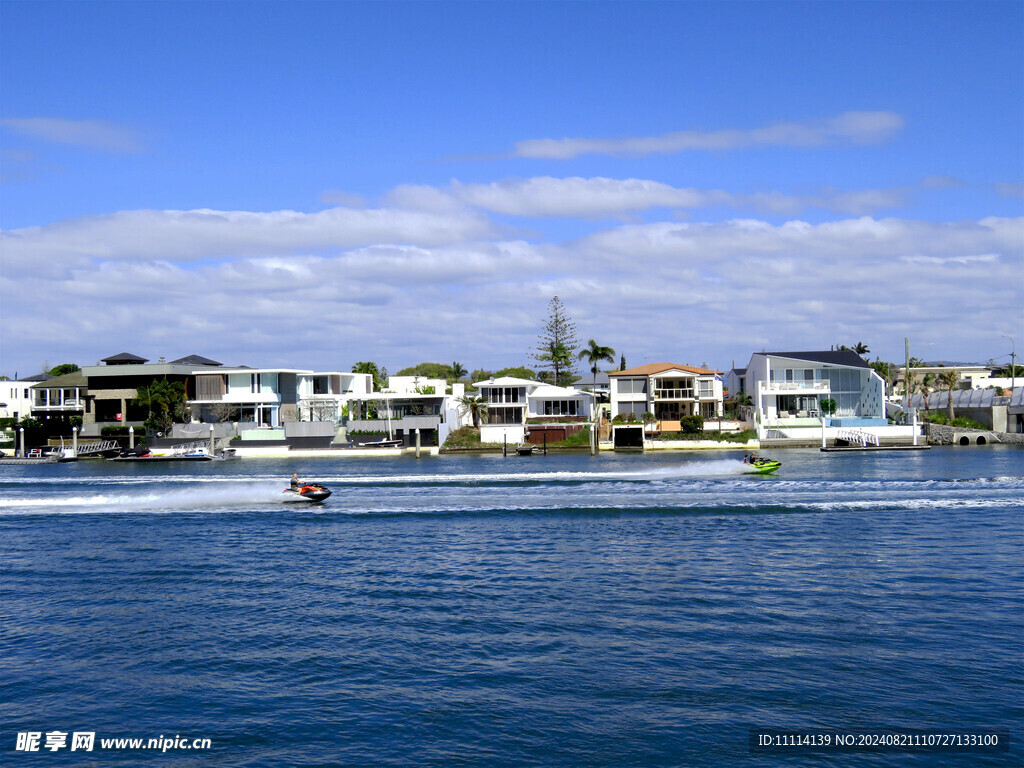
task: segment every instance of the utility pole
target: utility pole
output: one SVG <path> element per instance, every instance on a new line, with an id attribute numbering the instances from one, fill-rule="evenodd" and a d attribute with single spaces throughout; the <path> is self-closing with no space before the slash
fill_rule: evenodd
<path id="1" fill-rule="evenodd" d="M 911 373 L 909 363 L 910 359 L 909 350 L 909 338 L 905 336 L 905 354 L 906 358 L 905 365 L 905 386 L 906 410 L 909 412 L 911 401 L 910 391 L 911 387 Z"/>
<path id="2" fill-rule="evenodd" d="M 1015 343 L 1013 338 L 1006 335 L 1001 336 L 1011 341 L 1012 348 L 1011 357 L 1011 398 L 1015 387 Z"/>

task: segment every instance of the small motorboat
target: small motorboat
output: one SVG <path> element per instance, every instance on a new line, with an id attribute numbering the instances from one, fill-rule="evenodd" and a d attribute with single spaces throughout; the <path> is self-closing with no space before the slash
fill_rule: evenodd
<path id="1" fill-rule="evenodd" d="M 324 486 L 319 484 L 307 484 L 294 489 L 292 488 L 285 489 L 283 493 L 287 495 L 286 501 L 302 501 L 321 502 L 331 496 L 332 492 Z"/>
<path id="2" fill-rule="evenodd" d="M 781 462 L 773 459 L 757 457 L 751 462 L 744 462 L 744 474 L 756 474 L 765 475 L 773 473 L 781 467 Z"/>
<path id="3" fill-rule="evenodd" d="M 358 443 L 360 448 L 396 448 L 403 447 L 404 443 L 401 439 L 380 439 L 380 440 Z"/>

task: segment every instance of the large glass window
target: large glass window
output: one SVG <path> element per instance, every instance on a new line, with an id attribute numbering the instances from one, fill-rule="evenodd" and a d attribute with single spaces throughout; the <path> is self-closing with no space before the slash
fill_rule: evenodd
<path id="1" fill-rule="evenodd" d="M 517 403 L 522 402 L 525 398 L 525 388 L 519 387 L 494 387 L 489 389 L 489 402 L 494 403 Z"/>
<path id="2" fill-rule="evenodd" d="M 549 416 L 574 416 L 578 415 L 578 401 L 574 400 L 562 400 L 558 401 L 552 400 L 544 401 L 544 415 Z"/>
<path id="3" fill-rule="evenodd" d="M 647 392 L 647 378 L 625 378 L 619 380 L 618 390 L 620 394 L 643 394 Z"/>

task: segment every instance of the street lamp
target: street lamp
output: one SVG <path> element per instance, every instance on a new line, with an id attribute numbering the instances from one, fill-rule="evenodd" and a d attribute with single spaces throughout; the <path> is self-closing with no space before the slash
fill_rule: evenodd
<path id="1" fill-rule="evenodd" d="M 1011 357 L 1011 396 L 1013 395 L 1013 391 L 1015 388 L 1015 343 L 1013 338 L 1006 335 L 1000 335 L 1004 338 L 1006 338 L 1011 341 L 1012 348 Z"/>

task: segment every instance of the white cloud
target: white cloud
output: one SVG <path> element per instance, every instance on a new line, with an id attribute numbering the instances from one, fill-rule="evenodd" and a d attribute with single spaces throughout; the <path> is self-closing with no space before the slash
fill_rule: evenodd
<path id="1" fill-rule="evenodd" d="M 13 132 L 50 142 L 70 145 L 116 153 L 135 153 L 143 151 L 145 147 L 141 134 L 133 128 L 109 122 L 94 120 L 73 120 L 58 118 L 12 118 L 0 119 L 0 124 Z"/>
<path id="2" fill-rule="evenodd" d="M 189 211 L 131 211 L 79 218 L 47 225 L 0 232 L 0 246 L 6 270 L 19 274 L 41 271 L 62 275 L 67 268 L 111 260 L 162 260 L 180 262 L 294 255 L 309 252 L 328 252 L 381 243 L 431 246 L 493 238 L 496 232 L 484 215 L 464 210 L 447 215 L 421 211 L 386 209 L 358 210 L 335 208 L 316 213 L 303 213 L 291 211 L 255 212 L 199 210 Z"/>
<path id="3" fill-rule="evenodd" d="M 765 146 L 811 147 L 835 144 L 862 144 L 886 141 L 903 128 L 904 121 L 900 115 L 889 112 L 864 112 L 850 111 L 833 118 L 804 123 L 786 122 L 753 129 L 723 129 L 712 131 L 679 131 L 652 137 L 534 139 L 517 142 L 511 155 L 515 157 L 538 159 L 568 159 L 590 154 L 617 155 L 673 154 L 686 151 L 708 151 L 742 149 Z"/>
<path id="4" fill-rule="evenodd" d="M 1024 218 L 943 223 L 862 217 L 815 224 L 799 221 L 774 224 L 751 218 L 718 223 L 670 222 L 621 225 L 563 244 L 494 239 L 485 219 L 464 213 L 426 215 L 390 210 L 320 215 L 198 212 L 105 217 L 101 222 L 79 220 L 18 232 L 15 252 L 3 241 L 0 369 L 8 375 L 41 357 L 56 359 L 55 338 L 71 344 L 80 364 L 126 349 L 153 359 L 199 353 L 233 364 L 344 368 L 361 359 L 375 359 L 392 370 L 425 360 L 460 360 L 470 368 L 526 364 L 552 294 L 561 295 L 583 336 L 626 352 L 629 365 L 664 359 L 727 366 L 762 348 L 816 348 L 865 339 L 883 357 L 899 358 L 904 336 L 940 343 L 947 357 L 987 359 L 986 340 L 1023 323 L 1018 297 L 1024 268 Z M 80 255 L 59 269 L 47 268 L 67 246 Z M 39 313 L 39 296 L 46 297 L 47 312 Z"/>
<path id="5" fill-rule="evenodd" d="M 776 191 L 763 193 L 745 194 L 677 187 L 649 180 L 637 179 L 532 177 L 524 179 L 510 179 L 484 184 L 470 184 L 453 181 L 449 187 L 406 186 L 397 188 L 387 197 L 390 203 L 404 207 L 438 212 L 453 211 L 469 206 L 504 215 L 537 218 L 574 218 L 587 219 L 620 218 L 654 208 L 689 209 L 720 207 L 783 215 L 796 215 L 811 208 L 858 215 L 871 214 L 883 209 L 899 208 L 905 204 L 909 191 L 900 189 L 839 191 L 834 189 L 824 189 L 812 195 L 792 195 Z"/>

